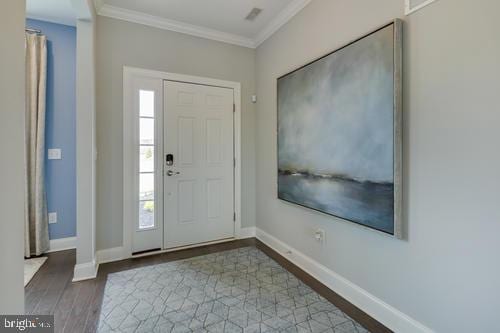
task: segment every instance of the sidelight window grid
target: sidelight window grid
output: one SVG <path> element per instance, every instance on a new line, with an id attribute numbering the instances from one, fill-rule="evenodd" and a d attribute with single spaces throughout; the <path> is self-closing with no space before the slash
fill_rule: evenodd
<path id="1" fill-rule="evenodd" d="M 155 92 L 148 90 L 139 90 L 139 181 L 139 219 L 138 224 L 139 230 L 147 230 L 155 227 L 154 209 L 155 197 L 155 172 L 154 168 L 155 162 L 155 112 Z"/>

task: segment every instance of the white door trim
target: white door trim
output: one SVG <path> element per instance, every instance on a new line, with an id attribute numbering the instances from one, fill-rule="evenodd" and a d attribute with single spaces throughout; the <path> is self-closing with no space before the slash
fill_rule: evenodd
<path id="1" fill-rule="evenodd" d="M 137 120 L 133 118 L 133 102 L 131 99 L 133 95 L 133 79 L 136 77 L 156 78 L 166 80 L 205 85 L 221 87 L 233 89 L 234 93 L 235 112 L 234 119 L 234 144 L 236 164 L 235 166 L 234 193 L 234 207 L 236 215 L 235 226 L 235 238 L 241 238 L 241 83 L 237 82 L 194 76 L 124 66 L 123 71 L 123 204 L 123 258 L 128 258 L 132 256 L 132 239 L 133 217 L 128 212 L 128 208 L 127 204 L 134 200 L 134 183 L 135 175 L 133 166 L 137 158 L 135 148 L 133 144 L 133 134 L 130 130 L 134 125 Z"/>

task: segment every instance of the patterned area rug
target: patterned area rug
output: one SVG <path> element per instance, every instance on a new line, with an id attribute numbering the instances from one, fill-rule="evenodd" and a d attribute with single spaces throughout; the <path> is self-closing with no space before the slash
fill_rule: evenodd
<path id="1" fill-rule="evenodd" d="M 247 333 L 274 332 L 301 332 L 364 333 L 369 332 L 255 247 L 247 247 L 238 249 L 206 255 L 185 260 L 161 264 L 110 274 L 107 279 L 100 318 L 98 332 L 243 332 Z"/>

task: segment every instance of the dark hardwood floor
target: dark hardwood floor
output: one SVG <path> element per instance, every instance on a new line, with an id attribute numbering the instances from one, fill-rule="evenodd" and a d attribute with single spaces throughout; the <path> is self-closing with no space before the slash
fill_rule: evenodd
<path id="1" fill-rule="evenodd" d="M 47 255 L 48 259 L 25 288 L 25 308 L 27 314 L 54 314 L 55 332 L 68 332 L 72 333 L 96 331 L 107 275 L 114 272 L 202 255 L 242 247 L 253 245 L 260 249 L 316 291 L 369 330 L 374 333 L 391 331 L 359 309 L 306 273 L 279 254 L 256 239 L 252 238 L 172 252 L 132 259 L 100 265 L 98 275 L 96 279 L 72 283 L 73 271 L 75 260 L 75 250 L 56 252 Z"/>

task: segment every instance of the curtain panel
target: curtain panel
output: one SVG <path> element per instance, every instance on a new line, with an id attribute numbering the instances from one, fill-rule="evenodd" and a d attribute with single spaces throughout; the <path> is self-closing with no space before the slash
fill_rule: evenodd
<path id="1" fill-rule="evenodd" d="M 45 188 L 44 170 L 45 144 L 46 85 L 47 57 L 46 36 L 33 33 L 26 33 L 26 143 L 26 189 L 25 252 L 25 257 L 36 256 L 40 255 L 49 249 L 48 218 Z"/>

